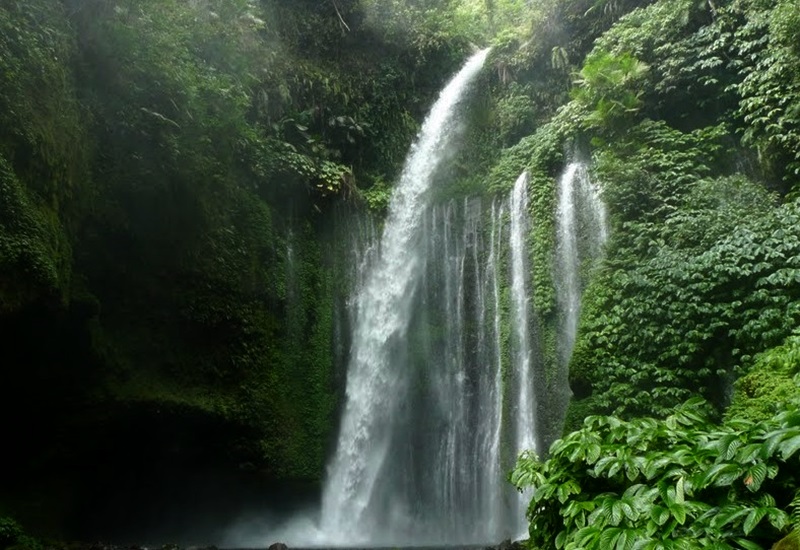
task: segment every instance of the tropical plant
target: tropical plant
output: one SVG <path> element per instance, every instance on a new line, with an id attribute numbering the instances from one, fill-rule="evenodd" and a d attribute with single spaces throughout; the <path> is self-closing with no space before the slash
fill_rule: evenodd
<path id="1" fill-rule="evenodd" d="M 577 86 L 573 97 L 589 108 L 590 114 L 586 121 L 589 125 L 612 129 L 620 125 L 620 121 L 636 113 L 642 107 L 643 79 L 648 70 L 648 66 L 626 51 L 617 55 L 607 52 L 596 50 L 588 57 L 575 82 Z"/>
<path id="2" fill-rule="evenodd" d="M 553 443 L 544 462 L 531 453 L 523 453 L 510 477 L 515 485 L 532 496 L 528 511 L 531 542 L 544 548 L 600 550 L 619 549 L 759 549 L 779 539 L 793 525 L 789 513 L 796 513 L 796 487 L 800 454 L 800 400 L 782 404 L 782 412 L 764 423 L 733 419 L 720 426 L 710 423 L 708 404 L 696 398 L 679 407 L 663 420 L 644 417 L 626 421 L 616 417 L 588 416 L 582 428 Z"/>

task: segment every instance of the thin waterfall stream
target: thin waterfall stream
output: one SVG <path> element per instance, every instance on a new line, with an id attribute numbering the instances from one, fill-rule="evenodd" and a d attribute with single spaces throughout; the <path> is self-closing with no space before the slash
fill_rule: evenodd
<path id="1" fill-rule="evenodd" d="M 577 333 L 581 293 L 581 263 L 585 258 L 594 259 L 600 257 L 601 249 L 607 238 L 607 227 L 605 209 L 597 189 L 591 182 L 587 164 L 579 160 L 572 160 L 566 167 L 557 182 L 558 202 L 556 220 L 557 227 L 556 244 L 555 280 L 560 313 L 559 342 L 559 359 L 563 366 L 567 364 L 571 355 Z M 581 250 L 579 235 L 585 235 L 586 242 Z"/>

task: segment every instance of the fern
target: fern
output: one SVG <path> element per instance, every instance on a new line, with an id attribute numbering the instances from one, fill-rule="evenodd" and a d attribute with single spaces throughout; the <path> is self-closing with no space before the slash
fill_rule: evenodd
<path id="1" fill-rule="evenodd" d="M 795 495 L 788 507 L 789 513 L 790 524 L 794 533 L 800 535 L 800 489 L 795 492 Z"/>

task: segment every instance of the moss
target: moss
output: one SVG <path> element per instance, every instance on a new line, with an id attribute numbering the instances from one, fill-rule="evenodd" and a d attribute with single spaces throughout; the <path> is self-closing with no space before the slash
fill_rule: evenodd
<path id="1" fill-rule="evenodd" d="M 773 416 L 777 406 L 800 394 L 800 335 L 791 336 L 781 345 L 755 356 L 752 368 L 735 383 L 733 400 L 726 413 L 726 418 L 743 418 L 755 421 L 766 420 Z"/>
<path id="2" fill-rule="evenodd" d="M 794 531 L 788 535 L 777 542 L 773 545 L 772 550 L 800 550 L 800 532 Z"/>
<path id="3" fill-rule="evenodd" d="M 0 314 L 13 312 L 37 300 L 68 302 L 73 264 L 71 238 L 77 223 L 76 215 L 92 194 L 86 192 L 88 140 L 82 122 L 71 66 L 75 53 L 75 36 L 68 21 L 62 4 L 39 0 L 27 3 L 11 2 L 0 7 L 0 71 L 4 76 L 0 83 L 0 176 Z"/>
<path id="4" fill-rule="evenodd" d="M 598 407 L 595 397 L 590 397 L 583 399 L 573 399 L 570 403 L 568 407 L 564 424 L 563 433 L 566 434 L 582 429 L 585 418 L 597 413 Z"/>
<path id="5" fill-rule="evenodd" d="M 54 214 L 45 207 L 37 206 L 31 199 L 4 156 L 0 153 L 0 314 L 8 314 L 40 298 L 56 297 L 65 293 L 69 275 L 71 250 Z"/>
<path id="6" fill-rule="evenodd" d="M 0 127 L 5 128 L 0 140 L 0 153 L 5 154 L 28 189 L 36 193 L 44 205 L 58 212 L 76 201 L 86 182 L 88 141 L 84 129 L 71 67 L 76 49 L 74 32 L 70 25 L 63 5 L 42 0 L 34 0 L 26 3 L 10 2 L 0 8 L 0 72 L 5 76 L 0 82 Z"/>
<path id="7" fill-rule="evenodd" d="M 533 306 L 539 315 L 547 317 L 551 316 L 556 305 L 556 295 L 554 275 L 555 247 L 555 220 L 556 202 L 555 179 L 537 170 L 531 174 L 530 183 L 530 197 L 529 214 L 531 219 L 528 252 L 531 259 L 531 281 Z"/>

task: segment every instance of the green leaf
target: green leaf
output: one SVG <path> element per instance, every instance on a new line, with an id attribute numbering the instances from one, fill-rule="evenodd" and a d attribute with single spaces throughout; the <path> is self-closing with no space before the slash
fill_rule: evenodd
<path id="1" fill-rule="evenodd" d="M 766 434 L 764 442 L 762 446 L 761 459 L 767 460 L 772 457 L 783 439 L 785 435 L 785 430 L 777 430 Z"/>
<path id="2" fill-rule="evenodd" d="M 738 464 L 732 463 L 720 463 L 713 466 L 698 477 L 694 484 L 697 489 L 702 489 L 710 485 L 718 487 L 731 485 L 742 473 L 742 469 Z"/>
<path id="3" fill-rule="evenodd" d="M 739 505 L 726 505 L 712 517 L 711 524 L 715 529 L 721 529 L 726 526 L 732 524 L 749 513 L 750 508 Z"/>
<path id="4" fill-rule="evenodd" d="M 740 538 L 735 538 L 734 541 L 738 544 L 745 550 L 764 550 L 761 546 L 753 542 L 746 539 Z"/>
<path id="5" fill-rule="evenodd" d="M 588 449 L 586 456 L 586 460 L 588 464 L 593 464 L 598 461 L 601 454 L 601 446 L 598 444 L 591 444 Z"/>
<path id="6" fill-rule="evenodd" d="M 767 512 L 767 516 L 770 523 L 774 528 L 780 531 L 789 523 L 790 519 L 787 513 L 782 510 L 776 508 L 772 508 Z"/>
<path id="7" fill-rule="evenodd" d="M 672 515 L 675 519 L 677 523 L 683 525 L 686 520 L 686 509 L 685 505 L 681 504 L 674 504 L 669 506 L 669 509 Z"/>
<path id="8" fill-rule="evenodd" d="M 619 525 L 621 521 L 623 516 L 622 503 L 618 501 L 613 503 L 611 510 L 611 524 L 615 526 Z"/>
<path id="9" fill-rule="evenodd" d="M 800 435 L 797 435 L 789 439 L 781 442 L 778 448 L 781 453 L 783 460 L 787 460 L 793 455 L 800 449 Z"/>
<path id="10" fill-rule="evenodd" d="M 746 536 L 750 534 L 750 533 L 766 515 L 768 510 L 765 508 L 757 508 L 753 509 L 745 520 L 743 526 L 743 530 Z"/>
<path id="11" fill-rule="evenodd" d="M 633 506 L 632 506 L 627 502 L 621 500 L 621 507 L 623 512 L 625 516 L 629 521 L 634 522 L 638 519 L 639 514 L 636 511 Z"/>
<path id="12" fill-rule="evenodd" d="M 765 464 L 761 463 L 750 468 L 745 474 L 744 483 L 748 490 L 752 492 L 757 492 L 760 488 L 763 482 L 767 478 L 768 469 Z"/>
<path id="13" fill-rule="evenodd" d="M 659 526 L 664 525 L 670 516 L 670 511 L 666 508 L 657 505 L 652 507 L 650 516 L 655 523 Z"/>
<path id="14" fill-rule="evenodd" d="M 612 527 L 604 530 L 600 536 L 598 543 L 598 548 L 605 548 L 610 549 L 615 547 L 616 543 L 623 530 L 617 527 Z"/>
<path id="15" fill-rule="evenodd" d="M 753 443 L 745 446 L 740 449 L 737 453 L 735 460 L 739 463 L 744 464 L 752 461 L 758 456 L 761 451 L 762 447 L 762 443 Z"/>

